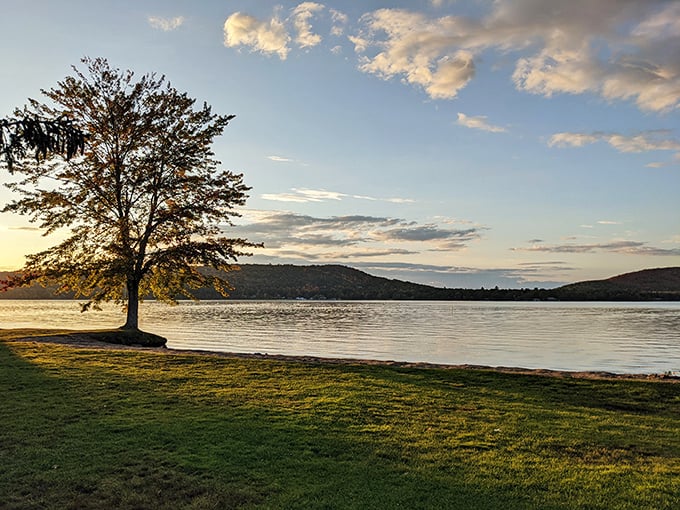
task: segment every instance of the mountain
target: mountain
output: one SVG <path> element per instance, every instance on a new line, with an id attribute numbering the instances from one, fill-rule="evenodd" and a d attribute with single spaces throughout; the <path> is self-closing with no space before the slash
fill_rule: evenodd
<path id="1" fill-rule="evenodd" d="M 680 299 L 680 267 L 648 269 L 616 276 L 606 279 L 580 282 L 567 285 L 554 289 L 556 296 L 560 299 L 598 300 L 675 300 Z"/>
<path id="2" fill-rule="evenodd" d="M 425 299 L 441 299 L 443 289 L 414 283 L 373 276 L 359 270 L 340 265 L 283 265 L 243 264 L 240 270 L 229 272 L 226 276 L 234 288 L 230 293 L 231 299 L 293 299 L 297 298 L 314 299 L 381 300 L 390 299 L 402 300 Z M 205 289 L 196 294 L 201 298 L 218 299 L 221 297 L 215 291 Z"/>
<path id="3" fill-rule="evenodd" d="M 651 269 L 625 274 L 602 280 L 580 282 L 553 289 L 447 289 L 373 276 L 353 268 L 339 265 L 281 265 L 243 264 L 240 270 L 229 272 L 227 277 L 234 287 L 229 299 L 297 299 L 390 300 L 495 300 L 502 301 L 515 300 L 613 301 L 680 300 L 680 267 Z M 0 299 L 54 299 L 53 288 L 45 288 L 35 285 L 28 288 L 22 288 L 0 293 Z M 223 299 L 214 289 L 200 289 L 194 293 L 199 299 Z M 8 273 L 0 273 L 0 280 L 7 277 Z"/>

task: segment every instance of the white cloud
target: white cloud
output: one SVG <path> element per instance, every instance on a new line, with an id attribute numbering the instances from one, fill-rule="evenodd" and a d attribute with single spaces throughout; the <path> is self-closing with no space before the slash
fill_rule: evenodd
<path id="1" fill-rule="evenodd" d="M 360 60 L 360 70 L 367 73 L 374 74 L 383 79 L 401 77 L 405 82 L 422 87 L 432 99 L 451 99 L 471 80 L 475 73 L 475 67 L 472 53 L 463 48 L 455 48 L 458 41 L 459 22 L 457 18 L 451 17 L 429 20 L 423 14 L 397 9 L 381 9 L 362 16 L 361 21 L 366 28 L 358 35 L 349 38 L 355 45 L 355 51 L 362 54 L 372 48 L 376 48 L 378 52 L 372 56 L 363 55 Z"/>
<path id="2" fill-rule="evenodd" d="M 184 23 L 185 19 L 184 17 L 180 16 L 172 18 L 165 18 L 153 16 L 150 16 L 146 19 L 151 27 L 164 31 L 172 31 L 180 27 Z"/>
<path id="3" fill-rule="evenodd" d="M 562 148 L 569 147 L 580 147 L 594 143 L 601 139 L 596 135 L 581 133 L 574 133 L 565 132 L 552 135 L 548 143 L 549 146 Z"/>
<path id="4" fill-rule="evenodd" d="M 298 194 L 292 193 L 280 193 L 276 194 L 262 194 L 261 198 L 265 200 L 284 202 L 306 203 L 312 201 L 321 201 L 319 200 L 313 200 Z"/>
<path id="5" fill-rule="evenodd" d="M 457 115 L 457 124 L 468 128 L 481 130 L 485 131 L 498 133 L 501 132 L 506 132 L 506 129 L 502 127 L 489 124 L 486 116 L 477 116 L 471 117 L 459 112 Z"/>
<path id="6" fill-rule="evenodd" d="M 383 200 L 390 203 L 403 204 L 408 204 L 417 202 L 413 199 L 403 198 L 388 198 Z M 368 199 L 371 200 L 376 200 L 378 199 L 373 199 L 369 197 Z"/>
<path id="7" fill-rule="evenodd" d="M 608 144 L 619 152 L 626 153 L 639 153 L 655 151 L 680 151 L 680 140 L 669 137 L 670 133 L 664 130 L 657 130 L 655 131 L 648 131 L 632 135 L 625 135 L 618 133 L 606 133 L 602 132 L 588 133 L 576 133 L 566 132 L 553 134 L 548 142 L 548 146 L 561 148 L 576 147 L 580 147 L 602 141 Z M 656 166 L 654 163 L 646 166 Z"/>
<path id="8" fill-rule="evenodd" d="M 310 20 L 314 15 L 324 9 L 324 5 L 314 2 L 303 2 L 293 9 L 293 22 L 297 32 L 296 43 L 302 48 L 312 47 L 318 45 L 322 40 L 321 36 L 312 32 L 312 28 Z"/>
<path id="9" fill-rule="evenodd" d="M 321 202 L 331 200 L 341 200 L 346 198 L 350 198 L 359 200 L 380 201 L 403 204 L 406 203 L 414 203 L 414 200 L 406 198 L 393 198 L 381 199 L 373 197 L 360 195 L 351 195 L 339 192 L 323 190 L 318 190 L 303 188 L 294 188 L 288 193 L 264 194 L 260 197 L 266 200 L 288 202 L 295 202 L 299 203 L 312 202 Z"/>
<path id="10" fill-rule="evenodd" d="M 291 50 L 290 44 L 293 39 L 290 33 L 295 32 L 294 42 L 300 48 L 308 48 L 316 46 L 321 43 L 322 37 L 313 31 L 311 20 L 316 15 L 325 9 L 325 5 L 314 2 L 303 2 L 292 9 L 289 18 L 282 19 L 278 14 L 280 7 L 270 19 L 262 20 L 250 15 L 239 12 L 230 15 L 224 23 L 224 45 L 228 47 L 250 47 L 252 51 L 256 51 L 268 55 L 276 55 L 282 60 L 286 60 Z"/>
<path id="11" fill-rule="evenodd" d="M 277 162 L 294 162 L 294 160 L 289 158 L 284 157 L 275 155 L 271 155 L 266 157 L 268 158 L 266 159 Z"/>
<path id="12" fill-rule="evenodd" d="M 344 13 L 335 9 L 329 9 L 333 24 L 331 28 L 331 35 L 338 37 L 343 35 L 346 26 L 349 20 L 348 16 Z"/>
<path id="13" fill-rule="evenodd" d="M 512 76 L 515 87 L 519 90 L 548 97 L 558 94 L 595 94 L 608 101 L 634 101 L 641 110 L 668 111 L 680 108 L 680 2 L 664 0 L 571 0 L 562 2 L 539 0 L 497 0 L 483 3 L 489 10 L 477 17 L 450 15 L 432 18 L 421 12 L 395 8 L 385 8 L 366 13 L 352 26 L 347 15 L 334 9 L 327 9 L 331 19 L 330 34 L 337 37 L 346 32 L 359 58 L 358 69 L 383 79 L 397 79 L 420 88 L 432 99 L 453 99 L 474 77 L 478 59 L 483 52 L 486 60 L 494 57 L 492 51 L 516 59 Z M 231 14 L 225 23 L 225 45 L 232 47 L 244 46 L 285 59 L 289 52 L 292 39 L 301 49 L 320 45 L 323 37 L 313 28 L 313 21 L 327 8 L 321 3 L 303 2 L 290 10 L 290 18 L 280 19 L 277 15 L 263 21 L 242 13 Z M 430 0 L 432 7 L 441 7 L 449 1 Z"/>
<path id="14" fill-rule="evenodd" d="M 290 50 L 288 46 L 290 39 L 282 21 L 276 16 L 267 21 L 262 21 L 252 16 L 238 12 L 228 17 L 224 24 L 224 43 L 227 47 L 250 46 L 253 50 L 266 54 L 277 54 L 281 60 L 285 60 Z"/>
<path id="15" fill-rule="evenodd" d="M 359 69 L 386 79 L 398 76 L 408 83 L 420 86 L 434 99 L 452 99 L 474 76 L 475 60 L 482 51 L 490 49 L 519 53 L 513 76 L 515 86 L 520 90 L 549 97 L 559 93 L 579 94 L 594 93 L 608 100 L 634 100 L 642 110 L 662 111 L 678 108 L 680 104 L 680 63 L 676 57 L 680 50 L 680 7 L 663 0 L 647 0 L 643 2 L 632 0 L 571 0 L 567 2 L 547 2 L 543 0 L 496 0 L 487 14 L 478 20 L 457 15 L 431 19 L 421 13 L 397 9 L 381 9 L 361 17 L 362 28 L 351 39 L 357 52 L 363 56 Z"/>
<path id="16" fill-rule="evenodd" d="M 262 196 L 260 197 L 266 200 L 303 203 L 310 202 L 321 202 L 329 200 L 340 200 L 348 195 L 342 193 L 323 190 L 315 190 L 303 188 L 299 189 L 293 188 L 291 193 L 267 194 L 260 195 Z"/>

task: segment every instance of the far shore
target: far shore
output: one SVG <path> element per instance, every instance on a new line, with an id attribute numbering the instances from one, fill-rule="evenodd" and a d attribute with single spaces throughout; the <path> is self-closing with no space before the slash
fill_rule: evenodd
<path id="1" fill-rule="evenodd" d="M 413 362 L 390 360 L 379 360 L 352 358 L 335 358 L 304 355 L 294 355 L 259 353 L 246 353 L 185 349 L 176 349 L 164 347 L 145 347 L 133 345 L 116 344 L 102 341 L 97 338 L 98 331 L 94 330 L 85 331 L 28 329 L 0 329 L 0 341 L 50 343 L 61 344 L 79 348 L 146 351 L 161 354 L 206 356 L 239 359 L 253 359 L 312 364 L 372 365 L 402 368 L 459 370 L 477 370 L 511 374 L 531 375 L 560 378 L 590 379 L 643 380 L 661 381 L 680 384 L 680 377 L 669 374 L 639 374 L 617 373 L 602 371 L 568 371 L 534 368 L 477 365 L 467 364 L 442 364 L 423 362 Z"/>

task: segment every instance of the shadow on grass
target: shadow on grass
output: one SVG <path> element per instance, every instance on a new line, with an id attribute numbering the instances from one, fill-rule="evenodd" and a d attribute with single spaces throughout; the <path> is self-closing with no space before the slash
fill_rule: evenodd
<path id="1" fill-rule="evenodd" d="M 395 462 L 378 453 L 382 450 L 362 437 L 350 442 L 342 431 L 250 402 L 245 405 L 219 408 L 153 389 L 154 380 L 126 378 L 109 367 L 98 371 L 96 366 L 82 371 L 72 359 L 64 364 L 56 357 L 47 362 L 43 351 L 63 348 L 41 345 L 16 350 L 0 342 L 0 415 L 4 417 L 0 433 L 0 500 L 5 508 L 225 508 L 248 507 L 297 508 L 441 508 L 455 506 L 471 508 L 507 508 L 508 493 L 491 493 L 465 481 L 465 466 L 453 467 L 449 475 Z M 76 353 L 76 363 L 87 363 L 88 351 Z M 509 501 L 521 502 L 523 498 L 513 495 Z"/>
<path id="2" fill-rule="evenodd" d="M 121 351 L 102 351 L 26 343 L 0 344 L 0 483 L 0 499 L 7 508 L 331 508 L 577 508 L 585 503 L 594 508 L 669 508 L 680 499 L 666 478 L 648 481 L 635 475 L 636 465 L 618 471 L 601 460 L 583 457 L 602 439 L 579 430 L 564 432 L 585 422 L 579 412 L 598 411 L 597 420 L 609 413 L 606 402 L 620 387 L 617 383 L 568 381 L 471 371 L 431 371 L 362 366 L 329 366 Z M 678 406 L 678 390 L 669 390 L 646 412 L 667 415 L 662 406 Z M 628 499 L 623 489 L 635 494 L 634 482 L 654 483 L 652 499 Z M 677 467 L 678 441 L 667 445 Z M 658 386 L 635 383 L 637 393 Z M 631 396 L 634 406 L 642 406 L 644 395 Z M 669 429 L 668 434 L 678 433 L 677 418 Z M 586 425 L 596 432 L 600 424 L 596 421 Z M 561 414 L 568 407 L 577 419 Z"/>

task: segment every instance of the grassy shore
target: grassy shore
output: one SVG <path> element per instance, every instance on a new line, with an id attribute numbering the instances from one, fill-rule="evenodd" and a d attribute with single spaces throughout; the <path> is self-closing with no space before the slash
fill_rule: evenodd
<path id="1" fill-rule="evenodd" d="M 47 343 L 26 339 L 46 332 L 0 329 L 0 509 L 57 508 L 409 508 L 680 509 L 680 384 L 661 380 L 598 380 L 476 370 L 394 367 L 380 365 L 315 363 L 233 358 L 176 352 Z"/>

